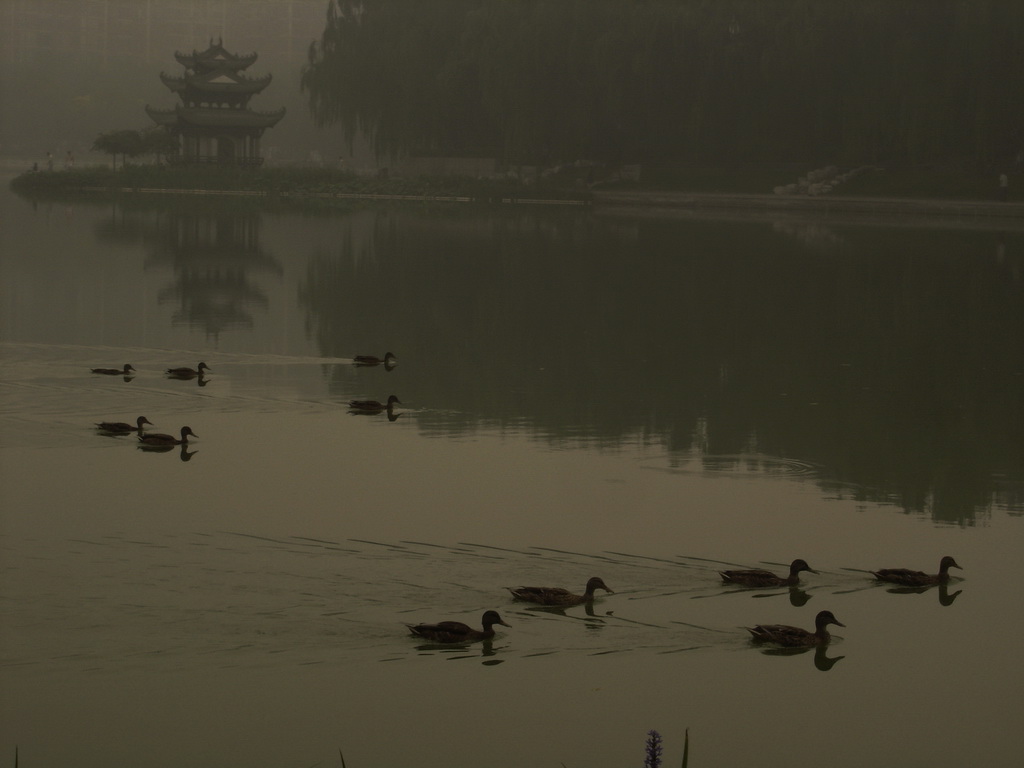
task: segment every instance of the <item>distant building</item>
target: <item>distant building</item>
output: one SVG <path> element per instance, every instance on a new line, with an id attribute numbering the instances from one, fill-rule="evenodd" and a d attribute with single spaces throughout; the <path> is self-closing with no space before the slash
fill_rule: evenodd
<path id="1" fill-rule="evenodd" d="M 251 97 L 261 92 L 270 84 L 272 76 L 268 74 L 259 78 L 251 78 L 241 73 L 257 60 L 256 52 L 241 57 L 225 50 L 220 39 L 215 44 L 212 40 L 205 51 L 188 54 L 175 53 L 175 58 L 186 69 L 182 76 L 174 77 L 161 73 L 160 77 L 165 86 L 180 97 L 181 103 L 171 110 L 160 110 L 147 105 L 146 111 L 152 120 L 178 138 L 179 154 L 168 156 L 169 162 L 187 164 L 210 163 L 230 165 L 260 165 L 263 161 L 260 150 L 260 141 L 264 131 L 278 123 L 286 113 L 284 108 L 271 112 L 257 112 L 249 108 L 248 103 Z"/>

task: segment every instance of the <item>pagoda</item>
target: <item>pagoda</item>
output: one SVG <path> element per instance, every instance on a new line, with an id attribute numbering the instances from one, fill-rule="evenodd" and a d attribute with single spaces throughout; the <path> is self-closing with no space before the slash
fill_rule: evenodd
<path id="1" fill-rule="evenodd" d="M 185 69 L 183 76 L 175 77 L 161 73 L 160 77 L 165 86 L 180 97 L 181 103 L 169 110 L 161 110 L 146 106 L 146 112 L 155 123 L 165 128 L 179 140 L 178 154 L 167 157 L 170 162 L 188 164 L 212 163 L 228 165 L 260 165 L 263 161 L 260 152 L 260 140 L 264 131 L 279 122 L 285 114 L 284 108 L 271 112 L 258 112 L 248 108 L 249 99 L 268 86 L 272 78 L 270 74 L 254 79 L 241 73 L 257 60 L 257 53 L 241 56 L 227 52 L 219 39 L 215 44 L 211 38 L 210 45 L 205 51 L 188 54 L 175 53 L 175 58 Z"/>

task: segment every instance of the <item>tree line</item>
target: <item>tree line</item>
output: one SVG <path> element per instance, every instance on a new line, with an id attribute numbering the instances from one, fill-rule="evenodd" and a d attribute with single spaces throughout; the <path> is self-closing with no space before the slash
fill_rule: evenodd
<path id="1" fill-rule="evenodd" d="M 122 129 L 109 131 L 99 134 L 93 142 L 92 149 L 96 151 L 111 155 L 113 166 L 116 170 L 117 154 L 122 155 L 122 167 L 129 158 L 151 155 L 156 157 L 174 154 L 178 149 L 177 139 L 160 126 L 141 129 Z"/>
<path id="2" fill-rule="evenodd" d="M 990 168 L 1018 161 L 1024 141 L 1024 3 L 991 0 L 630 0 L 330 0 L 324 32 L 312 46 L 300 80 L 315 119 L 322 125 L 340 125 L 350 142 L 358 133 L 368 137 L 379 156 L 395 153 L 493 157 L 503 163 L 548 163 L 585 158 L 607 162 L 921 164 L 963 163 Z"/>

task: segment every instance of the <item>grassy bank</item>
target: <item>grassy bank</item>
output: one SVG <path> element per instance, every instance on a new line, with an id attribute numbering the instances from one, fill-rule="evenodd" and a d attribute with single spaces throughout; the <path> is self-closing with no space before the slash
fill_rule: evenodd
<path id="1" fill-rule="evenodd" d="M 900 198 L 993 201 L 998 198 L 998 171 L 966 167 L 926 167 L 920 166 L 882 167 L 870 166 L 852 175 L 828 193 L 833 195 Z M 645 172 L 642 186 L 650 189 L 701 194 L 772 194 L 776 187 L 792 184 L 817 169 L 812 164 L 790 164 L 772 165 L 690 166 L 667 166 Z M 1024 169 L 1009 170 L 1009 199 L 1024 200 Z M 840 174 L 854 169 L 838 168 Z"/>
<path id="2" fill-rule="evenodd" d="M 915 169 L 911 168 L 879 169 L 879 170 L 858 176 L 842 189 L 842 194 L 864 196 L 929 199 L 948 199 L 994 201 L 998 199 L 998 172 L 933 168 Z M 1024 189 L 1014 190 L 1014 186 L 1024 186 L 1024 173 L 1009 173 L 1009 200 L 1024 200 Z"/>
<path id="3" fill-rule="evenodd" d="M 100 190 L 200 190 L 260 194 L 270 196 L 325 196 L 330 195 L 391 196 L 425 198 L 464 198 L 485 201 L 497 198 L 584 200 L 590 197 L 585 189 L 563 184 L 523 185 L 514 180 L 477 179 L 465 177 L 444 177 L 390 178 L 368 177 L 333 169 L 284 168 L 178 167 L 147 165 L 129 166 L 115 170 L 103 166 L 47 172 L 28 172 L 11 181 L 11 188 L 22 194 L 70 194 Z"/>
<path id="4" fill-rule="evenodd" d="M 115 170 L 102 166 L 47 172 L 29 172 L 16 177 L 10 184 L 15 191 L 28 195 L 64 195 L 101 190 L 200 190 L 256 194 L 270 197 L 387 196 L 432 199 L 458 198 L 484 202 L 512 198 L 523 200 L 539 199 L 588 202 L 592 193 L 583 180 L 571 174 L 553 175 L 533 184 L 523 184 L 514 179 L 478 179 L 467 177 L 368 177 L 336 169 L 284 168 L 179 167 L 148 165 L 131 165 Z M 902 168 L 891 169 L 863 168 L 835 186 L 826 195 L 937 200 L 997 201 L 998 174 L 974 169 Z M 816 169 L 794 164 L 771 166 L 679 166 L 645 169 L 640 182 L 606 180 L 594 185 L 594 190 L 651 190 L 706 194 L 772 194 L 774 189 L 796 182 Z M 1009 200 L 1024 200 L 1024 173 L 1010 171 Z"/>

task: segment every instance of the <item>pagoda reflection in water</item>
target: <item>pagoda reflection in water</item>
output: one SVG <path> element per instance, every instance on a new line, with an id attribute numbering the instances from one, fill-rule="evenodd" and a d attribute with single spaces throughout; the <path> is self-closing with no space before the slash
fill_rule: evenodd
<path id="1" fill-rule="evenodd" d="M 252 307 L 266 311 L 269 304 L 266 294 L 250 280 L 254 273 L 271 274 L 280 279 L 284 272 L 281 264 L 258 245 L 261 223 L 259 214 L 216 214 L 185 213 L 176 211 L 160 218 L 145 239 L 153 245 L 145 264 L 145 269 L 168 269 L 174 273 L 174 282 L 159 291 L 159 304 L 173 303 L 177 305 L 172 315 L 172 324 L 202 330 L 208 338 L 217 338 L 222 331 L 230 329 L 251 329 L 253 325 Z"/>

